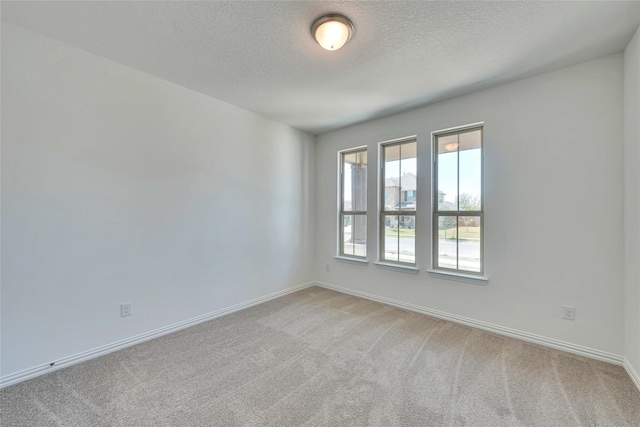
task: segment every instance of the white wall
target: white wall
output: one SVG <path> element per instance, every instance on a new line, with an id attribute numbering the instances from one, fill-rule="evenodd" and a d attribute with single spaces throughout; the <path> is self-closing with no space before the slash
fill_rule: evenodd
<path id="1" fill-rule="evenodd" d="M 640 374 L 640 223 L 640 84 L 640 28 L 624 51 L 624 140 L 625 194 L 625 329 L 625 356 L 636 372 Z"/>
<path id="2" fill-rule="evenodd" d="M 316 149 L 317 221 L 316 278 L 328 283 L 584 346 L 618 355 L 623 355 L 623 156 L 623 61 L 621 53 L 611 56 L 325 134 L 318 137 Z M 433 277 L 426 272 L 430 265 L 430 134 L 433 130 L 485 121 L 486 275 L 491 279 L 486 287 Z M 372 264 L 376 260 L 377 188 L 377 142 L 414 134 L 418 135 L 419 212 L 417 218 L 418 242 L 417 246 L 418 274 L 394 271 Z M 368 255 L 370 262 L 366 265 L 335 260 L 336 237 L 336 151 L 365 144 L 369 146 L 368 209 Z M 576 306 L 576 321 L 562 320 L 563 304 Z"/>
<path id="3" fill-rule="evenodd" d="M 2 198 L 1 376 L 7 375 L 312 280 L 314 217 L 314 137 L 260 116 L 3 22 L 2 27 Z M 119 317 L 120 302 L 133 301 L 133 317 Z"/>
<path id="4" fill-rule="evenodd" d="M 640 216 L 639 43 L 637 33 L 623 55 L 615 55 L 319 136 L 315 149 L 312 136 L 238 108 L 3 22 L 2 27 L 2 241 L 0 376 L 10 374 L 315 279 L 625 356 L 640 372 L 640 228 L 637 223 Z M 486 164 L 486 269 L 490 284 L 481 286 L 436 278 L 426 273 L 429 263 L 429 211 L 419 211 L 418 275 L 335 260 L 336 210 L 336 150 L 369 144 L 369 260 L 375 260 L 377 142 L 417 133 L 420 147 L 420 200 L 430 200 L 429 139 L 433 130 L 485 120 Z M 576 305 L 576 322 L 561 320 L 562 304 Z M 119 318 L 119 303 L 133 300 L 134 316 Z M 624 162 L 623 157 L 623 65 L 625 89 Z M 623 239 L 623 206 L 626 213 Z"/>

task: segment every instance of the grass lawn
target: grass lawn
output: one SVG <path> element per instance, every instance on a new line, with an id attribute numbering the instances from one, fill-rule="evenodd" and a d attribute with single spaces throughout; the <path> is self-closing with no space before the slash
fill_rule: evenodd
<path id="1" fill-rule="evenodd" d="M 400 227 L 399 232 L 400 237 L 416 238 L 415 237 L 415 229 L 401 228 Z M 389 237 L 394 237 L 398 235 L 398 229 L 394 228 L 385 227 L 385 235 Z"/>
<path id="2" fill-rule="evenodd" d="M 470 227 L 460 226 L 459 229 L 459 239 L 480 240 L 480 227 L 468 226 Z M 445 230 L 439 230 L 439 237 L 444 238 L 456 238 L 456 227 Z"/>

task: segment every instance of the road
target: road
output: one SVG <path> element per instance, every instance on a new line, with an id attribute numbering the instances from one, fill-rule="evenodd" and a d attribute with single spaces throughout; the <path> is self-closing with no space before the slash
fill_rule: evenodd
<path id="1" fill-rule="evenodd" d="M 385 236 L 385 247 L 386 257 L 390 259 L 398 258 L 398 249 L 399 249 L 401 261 L 415 262 L 415 238 L 403 237 Z M 465 266 L 471 269 L 479 267 L 480 249 L 480 245 L 479 241 L 469 240 L 460 240 L 458 243 L 459 259 L 460 267 Z M 447 263 L 455 269 L 456 241 L 451 239 L 439 239 L 439 251 L 441 263 Z M 356 251 L 358 255 L 365 256 L 363 245 L 356 245 Z M 350 233 L 345 232 L 345 239 L 347 242 L 350 238 Z M 346 250 L 351 250 L 351 245 L 346 245 Z"/>

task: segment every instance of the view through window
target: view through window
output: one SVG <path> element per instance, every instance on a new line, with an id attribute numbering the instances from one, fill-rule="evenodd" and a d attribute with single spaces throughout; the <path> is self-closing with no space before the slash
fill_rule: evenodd
<path id="1" fill-rule="evenodd" d="M 380 233 L 381 261 L 412 265 L 416 264 L 415 252 L 417 196 L 417 142 L 414 137 L 408 140 L 381 145 L 381 200 L 382 200 L 380 224 L 381 228 Z"/>
<path id="2" fill-rule="evenodd" d="M 434 135 L 435 160 L 434 165 L 434 198 L 433 230 L 434 235 L 433 262 L 434 268 L 438 269 L 483 274 L 483 224 L 482 185 L 482 142 L 483 130 L 481 126 L 461 130 Z"/>
<path id="3" fill-rule="evenodd" d="M 351 257 L 366 258 L 367 248 L 366 244 L 367 234 L 367 152 L 365 148 L 340 153 L 340 180 L 341 184 L 340 207 L 340 255 Z"/>

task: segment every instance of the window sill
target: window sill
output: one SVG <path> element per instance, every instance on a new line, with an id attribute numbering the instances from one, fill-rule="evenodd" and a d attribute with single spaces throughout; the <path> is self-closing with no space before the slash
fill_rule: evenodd
<path id="1" fill-rule="evenodd" d="M 488 277 L 468 274 L 431 269 L 426 271 L 433 276 L 439 276 L 443 279 L 454 280 L 469 283 L 481 285 L 487 285 L 489 280 Z"/>
<path id="2" fill-rule="evenodd" d="M 334 258 L 338 260 L 354 262 L 368 264 L 368 260 L 367 259 L 359 258 L 354 258 L 342 256 L 334 256 Z"/>
<path id="3" fill-rule="evenodd" d="M 374 262 L 375 265 L 386 268 L 393 269 L 404 270 L 407 272 L 417 273 L 420 269 L 414 266 L 397 264 L 393 263 L 379 262 Z"/>

